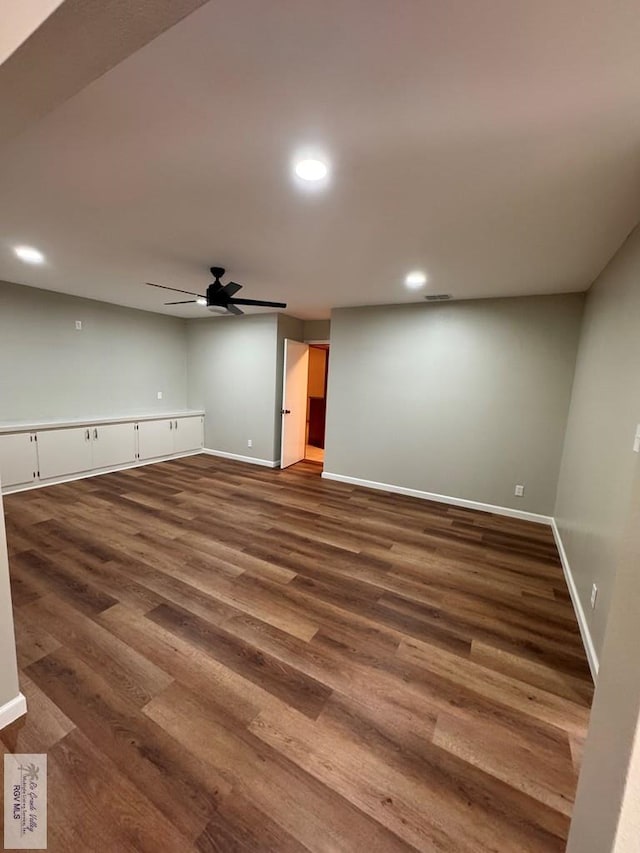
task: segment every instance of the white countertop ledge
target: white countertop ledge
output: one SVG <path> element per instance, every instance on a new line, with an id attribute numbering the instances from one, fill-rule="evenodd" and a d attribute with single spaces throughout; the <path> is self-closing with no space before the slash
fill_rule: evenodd
<path id="1" fill-rule="evenodd" d="M 40 421 L 0 421 L 0 433 L 31 432 L 44 430 L 120 423 L 137 422 L 153 420 L 160 420 L 187 417 L 204 416 L 204 410 L 180 410 L 176 411 L 131 414 L 118 416 L 56 420 L 56 419 Z"/>

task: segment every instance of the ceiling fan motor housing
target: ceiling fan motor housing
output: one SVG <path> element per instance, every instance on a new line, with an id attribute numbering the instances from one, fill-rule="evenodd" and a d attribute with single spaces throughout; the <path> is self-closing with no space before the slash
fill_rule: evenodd
<path id="1" fill-rule="evenodd" d="M 228 300 L 228 298 L 220 282 L 214 282 L 208 286 L 206 294 L 208 306 L 218 306 L 225 305 Z"/>

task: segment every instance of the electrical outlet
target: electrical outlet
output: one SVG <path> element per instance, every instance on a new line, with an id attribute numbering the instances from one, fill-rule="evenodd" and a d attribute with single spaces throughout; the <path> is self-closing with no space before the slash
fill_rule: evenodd
<path id="1" fill-rule="evenodd" d="M 520 484 L 519 484 L 515 486 L 515 490 L 514 492 L 515 496 L 522 497 L 524 494 L 524 485 Z"/>
<path id="2" fill-rule="evenodd" d="M 597 599 L 598 589 L 597 585 L 595 583 L 592 585 L 591 598 L 590 596 L 591 609 L 595 609 Z"/>
<path id="3" fill-rule="evenodd" d="M 248 439 L 247 444 L 247 445 L 250 449 L 253 445 L 252 440 L 250 439 Z"/>
<path id="4" fill-rule="evenodd" d="M 78 320 L 76 320 L 75 323 L 75 329 L 78 330 L 82 330 L 82 321 Z"/>
<path id="5" fill-rule="evenodd" d="M 162 391 L 158 391 L 157 394 L 157 398 L 158 400 L 162 400 L 163 396 L 163 392 Z"/>

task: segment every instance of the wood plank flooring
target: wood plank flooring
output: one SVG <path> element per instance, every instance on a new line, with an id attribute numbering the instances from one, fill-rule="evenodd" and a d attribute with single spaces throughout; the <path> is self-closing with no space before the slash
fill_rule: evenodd
<path id="1" fill-rule="evenodd" d="M 550 530 L 543 526 L 322 480 L 313 462 L 276 471 L 205 456 L 181 459 L 5 497 L 21 683 L 30 708 L 27 718 L 0 733 L 2 751 L 49 753 L 49 850 L 56 851 L 319 851 L 468 853 L 564 850 L 592 694 L 588 667 Z"/>

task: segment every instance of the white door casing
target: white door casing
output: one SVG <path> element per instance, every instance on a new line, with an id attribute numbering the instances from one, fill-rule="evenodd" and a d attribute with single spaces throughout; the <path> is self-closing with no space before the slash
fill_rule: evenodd
<path id="1" fill-rule="evenodd" d="M 287 467 L 304 459 L 305 453 L 309 347 L 309 345 L 285 338 L 283 382 L 281 457 L 281 468 Z"/>

